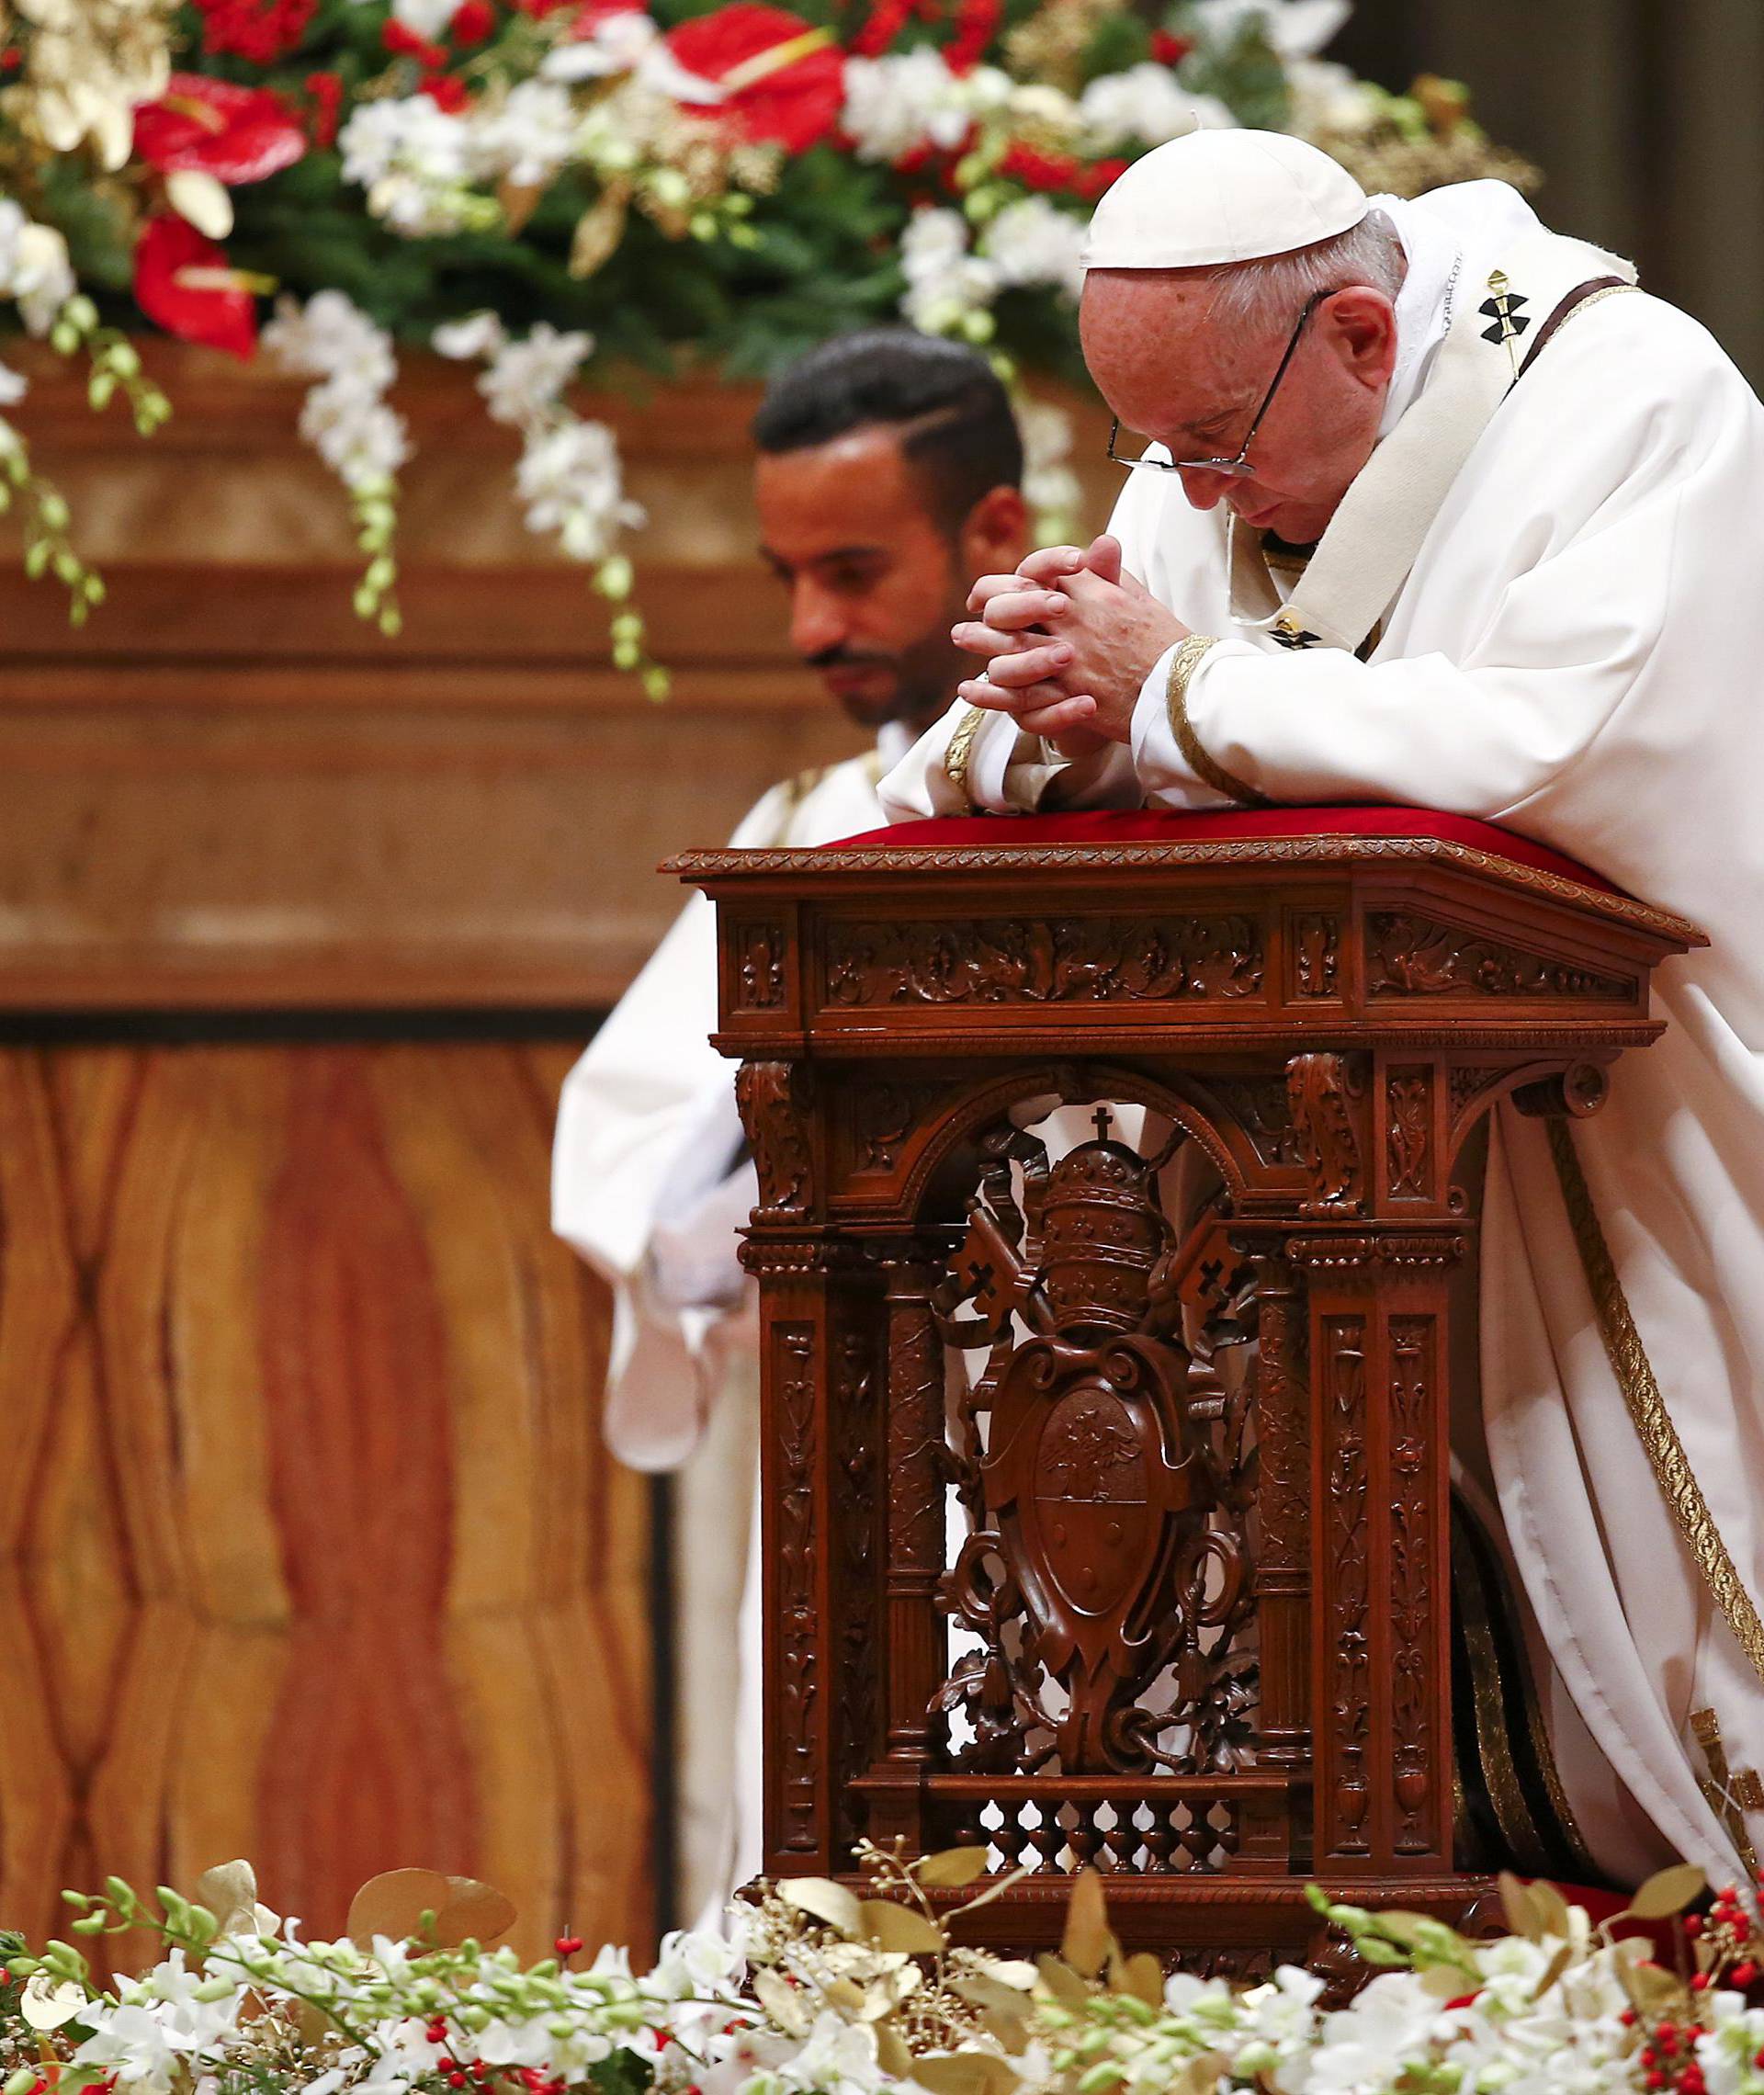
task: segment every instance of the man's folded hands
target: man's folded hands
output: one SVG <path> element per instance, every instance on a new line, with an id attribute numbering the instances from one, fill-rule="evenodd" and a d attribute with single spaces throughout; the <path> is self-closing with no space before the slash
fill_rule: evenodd
<path id="1" fill-rule="evenodd" d="M 1024 730 L 1050 740 L 1069 759 L 1090 754 L 1110 741 L 1126 743 L 1141 686 L 1160 657 L 1190 630 L 1123 568 L 1120 542 L 1104 534 L 1085 549 L 1069 546 L 1045 548 L 1030 555 L 1014 573 L 982 576 L 967 598 L 975 617 L 951 628 L 957 646 L 986 660 L 984 673 L 958 685 L 958 696 L 976 707 L 1012 713 Z"/>

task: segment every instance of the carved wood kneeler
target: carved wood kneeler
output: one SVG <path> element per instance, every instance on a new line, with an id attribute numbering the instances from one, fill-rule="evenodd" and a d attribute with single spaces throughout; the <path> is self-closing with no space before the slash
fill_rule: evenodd
<path id="1" fill-rule="evenodd" d="M 921 825 L 821 851 L 702 853 L 674 863 L 718 902 L 722 1050 L 743 1059 L 738 1087 L 761 1185 L 744 1256 L 762 1296 L 767 1874 L 850 1874 L 860 1837 L 922 1851 L 985 1841 L 998 1868 L 1030 1872 L 982 1916 L 996 1943 L 1052 1944 L 1076 1869 L 1105 1870 L 1116 1931 L 1198 1968 L 1255 1972 L 1312 1942 L 1307 1881 L 1459 1919 L 1487 1885 L 1456 1867 L 1451 1722 L 1447 1387 L 1452 1281 L 1476 1225 L 1453 1167 L 1470 1128 L 1501 1098 L 1533 1115 L 1594 1112 L 1617 1053 L 1649 1042 L 1648 971 L 1701 934 L 1492 829 L 1407 810 L 1333 810 L 1250 818 L 1129 817 Z"/>

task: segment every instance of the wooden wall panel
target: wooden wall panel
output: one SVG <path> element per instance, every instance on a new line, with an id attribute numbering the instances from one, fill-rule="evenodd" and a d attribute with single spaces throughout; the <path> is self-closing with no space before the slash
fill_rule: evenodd
<path id="1" fill-rule="evenodd" d="M 486 418 L 468 369 L 409 357 L 395 396 L 416 446 L 404 475 L 399 555 L 405 630 L 390 640 L 352 616 L 354 553 L 341 490 L 296 431 L 302 388 L 267 368 L 154 342 L 146 356 L 177 405 L 172 423 L 145 443 L 116 414 L 92 415 L 76 372 L 29 344 L 19 348 L 35 383 L 17 417 L 73 504 L 81 549 L 104 570 L 110 596 L 77 634 L 56 586 L 27 583 L 0 549 L 0 1004 L 18 1008 L 605 1004 L 619 993 L 679 906 L 679 893 L 652 871 L 673 850 L 720 842 L 768 785 L 862 746 L 788 649 L 785 596 L 759 561 L 748 430 L 758 391 L 705 379 L 578 404 L 613 423 L 649 527 L 631 541 L 655 652 L 675 671 L 674 699 L 657 707 L 609 662 L 607 609 L 581 569 L 526 529 L 511 487 L 515 439 Z M 1093 402 L 1080 407 L 1079 448 L 1099 524 L 1120 474 L 1101 462 L 1108 426 Z"/>
<path id="2" fill-rule="evenodd" d="M 416 440 L 401 516 L 402 637 L 390 641 L 354 618 L 345 497 L 296 431 L 302 388 L 269 369 L 154 342 L 147 352 L 177 412 L 153 442 L 87 409 L 80 374 L 36 345 L 17 345 L 34 386 L 17 413 L 111 595 L 78 633 L 54 585 L 27 583 L 0 548 L 0 1012 L 51 1014 L 194 1013 L 372 1014 L 380 1046 L 0 1048 L 0 1918 L 38 1931 L 57 1922 L 56 1889 L 107 1873 L 181 1883 L 228 1854 L 253 1855 L 270 1902 L 333 1929 L 356 1881 L 390 1862 L 477 1870 L 515 1898 L 530 1951 L 562 1927 L 641 1942 L 652 1923 L 651 1673 L 668 1632 L 649 1604 L 647 1487 L 609 1461 L 596 1437 L 606 1304 L 547 1227 L 547 1142 L 567 1051 L 532 1048 L 533 1012 L 602 1007 L 616 997 L 682 901 L 653 867 L 673 850 L 719 841 L 770 783 L 859 745 L 788 651 L 783 598 L 758 561 L 746 429 L 757 394 L 705 381 L 580 406 L 613 419 L 650 527 L 634 543 L 656 651 L 677 670 L 674 700 L 656 708 L 609 664 L 606 605 L 522 520 L 509 487 L 514 439 L 485 418 L 469 371 L 412 358 L 396 394 Z M 493 1044 L 438 1046 L 425 1013 L 470 1010 Z M 1091 412 L 1080 447 L 1099 459 L 1107 425 Z M 1114 474 L 1093 477 L 1099 522 Z"/>
<path id="3" fill-rule="evenodd" d="M 548 1229 L 544 1192 L 552 1103 L 571 1051 L 516 1044 L 25 1048 L 0 1050 L 0 1371 L 12 1458 L 0 1467 L 0 1657 L 8 1732 L 0 1764 L 0 1912 L 33 1931 L 56 1925 L 59 1886 L 106 1872 L 187 1885 L 211 1861 L 252 1855 L 269 1901 L 330 1931 L 363 1876 L 404 1862 L 477 1874 L 501 1885 L 521 1908 L 520 1946 L 537 1954 L 561 1928 L 642 1942 L 654 1924 L 648 1489 L 603 1453 L 594 1422 L 606 1328 L 604 1295 Z"/>

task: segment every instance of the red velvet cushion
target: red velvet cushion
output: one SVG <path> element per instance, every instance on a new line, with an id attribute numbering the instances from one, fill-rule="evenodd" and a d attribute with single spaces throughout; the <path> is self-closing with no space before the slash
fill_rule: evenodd
<path id="1" fill-rule="evenodd" d="M 1373 838 L 1430 838 L 1458 844 L 1614 893 L 1611 884 L 1573 861 L 1530 840 L 1474 819 L 1419 809 L 1385 806 L 1316 807 L 1190 812 L 1099 810 L 1052 815 L 941 818 L 897 824 L 840 840 L 825 848 L 892 846 L 922 848 L 1044 844 L 1204 843 L 1322 835 Z"/>

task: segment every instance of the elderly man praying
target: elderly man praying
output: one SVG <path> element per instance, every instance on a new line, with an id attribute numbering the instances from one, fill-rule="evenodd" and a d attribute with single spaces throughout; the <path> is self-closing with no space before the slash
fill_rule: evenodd
<path id="1" fill-rule="evenodd" d="M 1272 134 L 1207 131 L 1159 147 L 1123 176 L 1094 213 L 1081 314 L 1086 362 L 1118 422 L 1113 453 L 1131 468 L 1108 536 L 980 581 L 955 638 L 986 665 L 881 787 L 891 817 L 1143 803 L 1171 810 L 1385 801 L 1484 817 L 1572 855 L 1623 888 L 1702 922 L 1713 943 L 1659 977 L 1660 1044 L 1617 1065 L 1608 1109 L 1565 1139 L 1502 1108 L 1492 1131 L 1484 1199 L 1481 1382 L 1486 1466 L 1548 1662 L 1544 1693 L 1563 1790 L 1589 1851 L 1611 1874 L 1633 1878 L 1668 1849 L 1733 1878 L 1764 1826 L 1764 830 L 1757 682 L 1764 664 L 1764 410 L 1713 340 L 1689 317 L 1637 289 L 1626 263 L 1544 228 L 1517 193 L 1496 182 L 1374 200 L 1321 153 Z"/>

